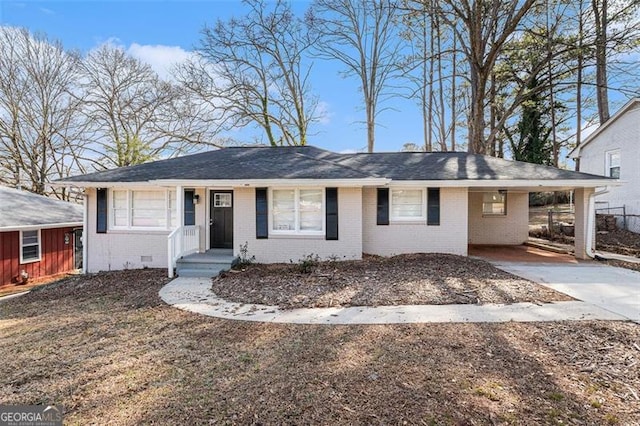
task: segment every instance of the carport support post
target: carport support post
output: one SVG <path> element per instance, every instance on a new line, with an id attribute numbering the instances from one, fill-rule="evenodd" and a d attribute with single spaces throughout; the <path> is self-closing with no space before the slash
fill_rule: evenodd
<path id="1" fill-rule="evenodd" d="M 587 250 L 588 244 L 591 244 L 593 249 L 595 238 L 592 238 L 592 241 L 588 241 L 588 227 L 590 222 L 594 230 L 591 235 L 595 237 L 595 211 L 589 209 L 589 198 L 594 192 L 594 188 L 575 188 L 575 220 L 574 224 L 575 228 L 575 257 L 578 259 L 588 259 Z M 592 220 L 588 220 L 590 216 Z"/>

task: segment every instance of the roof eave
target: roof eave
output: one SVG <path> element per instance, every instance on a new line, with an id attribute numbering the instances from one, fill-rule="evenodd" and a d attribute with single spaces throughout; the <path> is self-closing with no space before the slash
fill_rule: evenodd
<path id="1" fill-rule="evenodd" d="M 580 145 L 576 147 L 566 156 L 572 158 L 579 158 L 581 149 L 590 143 L 601 133 L 629 110 L 637 103 L 640 103 L 640 98 L 636 97 L 631 99 L 621 108 L 612 116 L 604 123 L 599 126 L 595 131 L 585 138 L 585 139 Z M 573 156 L 575 150 L 577 153 Z"/>
<path id="2" fill-rule="evenodd" d="M 45 229 L 63 228 L 84 226 L 82 221 L 77 222 L 64 222 L 58 223 L 40 224 L 24 225 L 20 225 L 0 227 L 0 232 L 12 232 L 24 230 Z"/>
<path id="3" fill-rule="evenodd" d="M 390 186 L 401 186 L 466 187 L 471 188 L 484 187 L 507 188 L 523 187 L 532 188 L 591 188 L 609 186 L 620 186 L 626 182 L 604 178 L 602 179 L 583 179 L 529 180 L 525 179 L 515 180 L 500 179 L 490 180 L 473 180 L 469 179 L 453 180 L 395 180 L 391 181 Z"/>

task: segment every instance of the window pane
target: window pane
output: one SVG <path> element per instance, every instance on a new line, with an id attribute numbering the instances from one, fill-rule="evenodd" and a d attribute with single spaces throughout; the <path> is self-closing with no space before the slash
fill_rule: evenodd
<path id="1" fill-rule="evenodd" d="M 22 249 L 23 260 L 30 260 L 37 259 L 38 257 L 38 245 L 33 245 L 29 246 L 24 246 Z"/>
<path id="2" fill-rule="evenodd" d="M 125 209 L 118 209 L 120 210 L 115 210 L 113 211 L 114 221 L 114 225 L 117 226 L 127 226 L 127 210 Z"/>
<path id="3" fill-rule="evenodd" d="M 32 231 L 23 231 L 22 236 L 22 244 L 25 245 L 29 245 L 38 244 L 38 233 L 37 229 Z"/>
<path id="4" fill-rule="evenodd" d="M 620 177 L 620 167 L 611 167 L 610 170 L 610 177 L 619 179 Z"/>
<path id="5" fill-rule="evenodd" d="M 322 231 L 322 208 L 323 190 L 300 190 L 300 202 L 299 206 L 300 214 L 300 231 Z"/>
<path id="6" fill-rule="evenodd" d="M 489 192 L 487 193 L 483 193 L 483 204 L 482 208 L 483 214 L 492 215 L 506 215 L 506 194 L 502 192 Z"/>
<path id="7" fill-rule="evenodd" d="M 609 163 L 611 168 L 620 166 L 620 153 L 616 153 L 618 152 L 614 153 L 611 153 L 610 155 L 610 159 Z"/>
<path id="8" fill-rule="evenodd" d="M 295 230 L 295 190 L 273 190 L 273 230 Z"/>
<path id="9" fill-rule="evenodd" d="M 132 191 L 132 226 L 149 227 L 166 227 L 166 203 L 164 191 Z"/>
<path id="10" fill-rule="evenodd" d="M 113 207 L 116 209 L 126 209 L 127 199 L 127 191 L 119 190 L 114 190 L 113 193 Z"/>
<path id="11" fill-rule="evenodd" d="M 214 207 L 232 207 L 232 195 L 229 193 L 215 193 L 214 196 Z"/>
<path id="12" fill-rule="evenodd" d="M 132 208 L 135 209 L 142 208 L 152 210 L 161 209 L 165 209 L 165 195 L 164 191 L 133 191 L 132 196 L 132 201 L 133 203 Z"/>
<path id="13" fill-rule="evenodd" d="M 391 211 L 391 216 L 395 218 L 418 218 L 423 217 L 423 190 L 391 190 L 391 202 L 392 206 Z"/>

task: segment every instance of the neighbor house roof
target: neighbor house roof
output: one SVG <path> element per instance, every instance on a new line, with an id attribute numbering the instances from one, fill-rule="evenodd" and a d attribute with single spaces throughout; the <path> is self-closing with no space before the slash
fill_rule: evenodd
<path id="1" fill-rule="evenodd" d="M 26 191 L 0 186 L 0 231 L 15 230 L 25 228 L 45 228 L 68 226 L 80 226 L 83 221 L 83 206 L 54 199 Z"/>
<path id="2" fill-rule="evenodd" d="M 99 184 L 206 180 L 210 181 L 263 180 L 370 180 L 377 183 L 395 181 L 520 181 L 612 181 L 604 176 L 581 173 L 528 163 L 512 161 L 488 156 L 456 152 L 438 153 L 418 153 L 406 152 L 384 153 L 335 153 L 310 146 L 298 147 L 232 147 L 186 156 L 63 179 L 57 184 L 76 184 L 80 186 L 95 186 Z"/>
<path id="3" fill-rule="evenodd" d="M 580 150 L 590 143 L 601 133 L 615 122 L 621 117 L 629 111 L 640 107 L 640 98 L 634 98 L 630 100 L 615 113 L 604 123 L 599 126 L 596 130 L 587 137 L 585 139 L 580 145 L 576 147 L 567 154 L 567 157 L 572 158 L 578 158 L 580 155 Z"/>

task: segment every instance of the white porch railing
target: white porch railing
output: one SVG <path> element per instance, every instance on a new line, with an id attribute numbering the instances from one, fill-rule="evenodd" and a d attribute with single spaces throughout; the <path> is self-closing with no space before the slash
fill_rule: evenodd
<path id="1" fill-rule="evenodd" d="M 182 256 L 197 252 L 199 251 L 200 233 L 200 227 L 196 225 L 197 226 L 185 226 L 177 228 L 168 235 L 168 277 L 171 278 L 174 276 L 174 269 L 176 265 L 176 261 Z"/>

